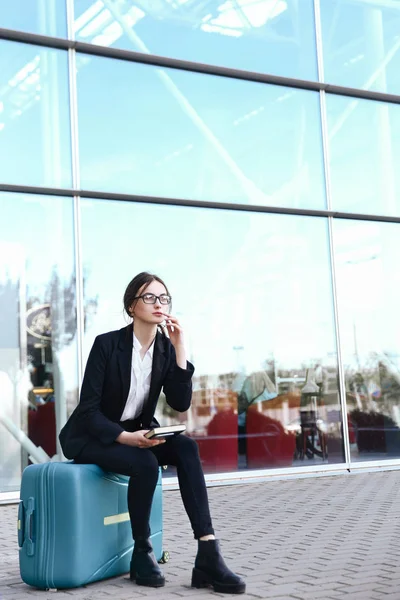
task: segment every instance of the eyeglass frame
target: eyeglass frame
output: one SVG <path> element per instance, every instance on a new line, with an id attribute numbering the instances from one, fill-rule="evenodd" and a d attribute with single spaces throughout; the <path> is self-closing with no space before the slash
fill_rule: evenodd
<path id="1" fill-rule="evenodd" d="M 142 299 L 145 304 L 150 304 L 154 305 L 156 304 L 156 300 L 158 300 L 160 304 L 165 306 L 167 305 L 171 305 L 172 299 L 172 297 L 168 294 L 162 294 L 158 296 L 149 292 L 133 298 L 133 300 L 135 300 Z M 145 302 L 144 297 L 145 296 L 153 296 L 154 298 L 154 302 Z M 169 298 L 169 300 L 166 304 L 162 302 L 161 301 L 161 296 L 165 296 Z"/>

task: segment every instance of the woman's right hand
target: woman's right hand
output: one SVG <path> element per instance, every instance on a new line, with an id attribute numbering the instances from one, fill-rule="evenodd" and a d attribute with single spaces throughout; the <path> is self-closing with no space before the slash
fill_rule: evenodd
<path id="1" fill-rule="evenodd" d="M 146 438 L 144 434 L 148 432 L 148 430 L 138 430 L 140 431 L 131 432 L 123 431 L 116 439 L 116 441 L 122 444 L 133 446 L 141 448 L 150 448 L 158 445 L 165 442 L 165 439 L 150 439 Z"/>

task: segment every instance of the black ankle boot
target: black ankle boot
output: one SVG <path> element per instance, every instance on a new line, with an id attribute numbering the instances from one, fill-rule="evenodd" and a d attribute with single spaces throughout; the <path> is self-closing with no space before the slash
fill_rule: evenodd
<path id="1" fill-rule="evenodd" d="M 153 587 L 162 587 L 165 583 L 165 579 L 157 563 L 150 540 L 147 538 L 137 538 L 135 543 L 130 566 L 130 579 L 135 580 L 138 585 Z"/>
<path id="2" fill-rule="evenodd" d="M 246 588 L 245 582 L 238 576 L 228 569 L 220 553 L 218 541 L 214 540 L 203 541 L 198 540 L 198 552 L 195 561 L 195 565 L 192 574 L 192 587 L 200 588 L 212 585 L 215 592 L 230 593 L 236 593 L 234 594 L 244 593 Z"/>

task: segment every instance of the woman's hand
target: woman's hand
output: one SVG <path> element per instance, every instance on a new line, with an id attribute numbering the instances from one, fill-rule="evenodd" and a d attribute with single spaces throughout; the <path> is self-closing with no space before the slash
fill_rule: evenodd
<path id="1" fill-rule="evenodd" d="M 183 329 L 179 322 L 177 318 L 167 313 L 162 313 L 165 317 L 165 325 L 162 326 L 166 329 L 171 342 L 175 348 L 180 346 L 184 347 L 184 342 Z"/>
<path id="2" fill-rule="evenodd" d="M 185 348 L 184 343 L 183 330 L 177 318 L 169 314 L 163 313 L 166 318 L 166 322 L 164 326 L 164 331 L 166 328 L 170 340 L 175 349 L 176 357 L 176 362 L 179 367 L 183 369 L 187 369 L 187 364 Z"/>
<path id="3" fill-rule="evenodd" d="M 123 431 L 116 439 L 116 441 L 122 444 L 133 446 L 141 448 L 150 448 L 158 445 L 165 442 L 165 439 L 150 439 L 146 438 L 144 434 L 148 432 L 148 430 L 138 430 L 140 431 L 131 432 Z"/>

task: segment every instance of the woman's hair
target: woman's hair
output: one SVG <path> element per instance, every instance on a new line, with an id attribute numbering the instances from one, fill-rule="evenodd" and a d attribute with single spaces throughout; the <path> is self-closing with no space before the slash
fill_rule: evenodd
<path id="1" fill-rule="evenodd" d="M 146 272 L 141 272 L 132 279 L 128 285 L 125 291 L 123 299 L 124 307 L 125 311 L 129 317 L 131 317 L 130 310 L 129 310 L 133 303 L 138 302 L 134 300 L 137 296 L 140 290 L 144 285 L 143 291 L 154 281 L 161 283 L 165 287 L 167 295 L 170 295 L 167 287 L 163 280 L 159 277 L 157 275 Z"/>

